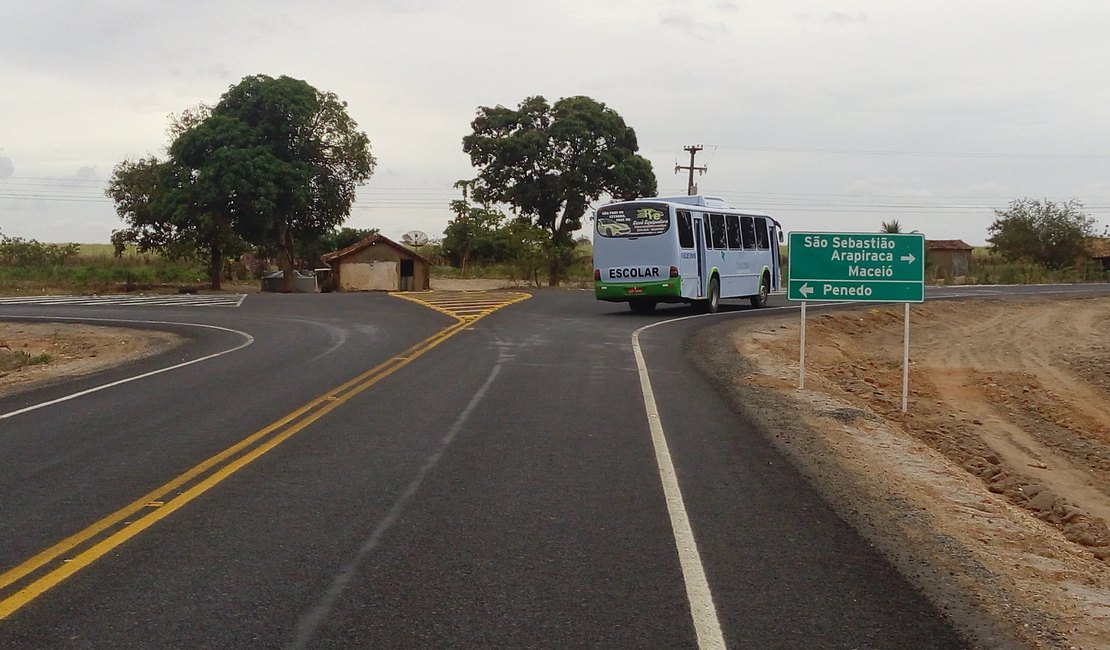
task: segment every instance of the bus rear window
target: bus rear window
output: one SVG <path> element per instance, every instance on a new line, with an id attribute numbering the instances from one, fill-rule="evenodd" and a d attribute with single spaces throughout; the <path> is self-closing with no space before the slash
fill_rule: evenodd
<path id="1" fill-rule="evenodd" d="M 670 223 L 667 205 L 642 204 L 627 205 L 602 208 L 597 211 L 596 222 L 596 233 L 602 237 L 615 238 L 644 237 L 661 234 L 667 231 Z"/>

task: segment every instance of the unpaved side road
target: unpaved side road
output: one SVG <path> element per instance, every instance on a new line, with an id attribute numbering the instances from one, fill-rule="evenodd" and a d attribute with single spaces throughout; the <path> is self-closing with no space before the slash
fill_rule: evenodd
<path id="1" fill-rule="evenodd" d="M 903 305 L 810 313 L 807 322 L 805 390 L 798 390 L 800 323 L 797 313 L 717 326 L 713 334 L 693 343 L 692 354 L 745 414 L 758 423 L 822 490 L 830 501 L 969 633 L 985 619 L 1033 648 L 1110 648 L 1110 376 L 1110 297 L 1080 299 L 1030 299 L 990 302 L 933 302 L 912 306 L 909 413 L 901 413 Z"/>

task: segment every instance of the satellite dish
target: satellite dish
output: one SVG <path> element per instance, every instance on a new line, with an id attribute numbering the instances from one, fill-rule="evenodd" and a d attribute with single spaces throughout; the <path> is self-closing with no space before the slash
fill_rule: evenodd
<path id="1" fill-rule="evenodd" d="M 423 231 L 413 230 L 402 234 L 402 242 L 411 246 L 422 246 L 428 243 L 428 237 Z"/>

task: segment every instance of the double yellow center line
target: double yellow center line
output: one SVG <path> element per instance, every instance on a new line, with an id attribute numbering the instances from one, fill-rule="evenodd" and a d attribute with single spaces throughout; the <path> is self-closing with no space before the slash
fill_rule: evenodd
<path id="1" fill-rule="evenodd" d="M 48 548 L 0 575 L 0 621 L 6 618 L 39 596 L 154 524 L 168 516 L 313 423 L 422 355 L 458 332 L 471 326 L 478 318 L 471 318 L 457 322 L 384 362 L 320 396 L 116 511 Z M 505 305 L 528 298 L 526 293 Z"/>

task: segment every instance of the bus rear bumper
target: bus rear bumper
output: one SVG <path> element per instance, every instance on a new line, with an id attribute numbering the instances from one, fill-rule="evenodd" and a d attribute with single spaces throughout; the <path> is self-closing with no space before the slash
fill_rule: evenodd
<path id="1" fill-rule="evenodd" d="M 648 299 L 658 302 L 682 302 L 686 300 L 681 295 L 681 278 L 671 278 L 663 281 L 636 283 L 619 283 L 595 282 L 595 297 L 599 300 L 614 302 L 628 302 L 634 300 Z"/>

